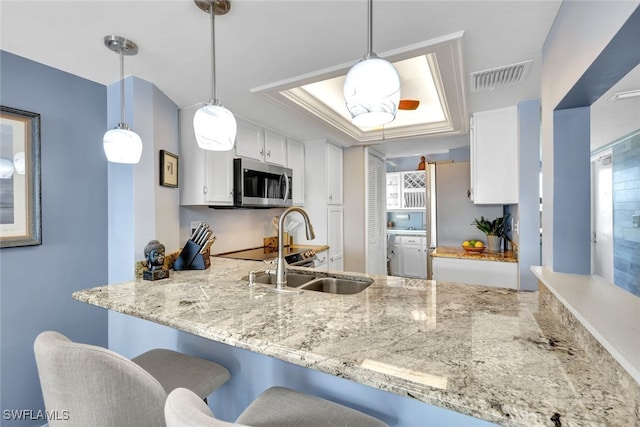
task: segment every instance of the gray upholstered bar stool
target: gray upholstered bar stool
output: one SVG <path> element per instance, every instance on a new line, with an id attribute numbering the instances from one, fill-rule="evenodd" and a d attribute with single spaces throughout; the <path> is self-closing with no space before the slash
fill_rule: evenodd
<path id="1" fill-rule="evenodd" d="M 273 387 L 266 390 L 244 410 L 234 424 L 216 419 L 207 405 L 192 392 L 183 388 L 174 389 L 169 395 L 165 405 L 165 418 L 167 427 L 220 427 L 241 426 L 266 427 L 389 427 L 385 423 L 366 414 L 333 402 L 283 387 Z"/>
<path id="2" fill-rule="evenodd" d="M 165 349 L 155 349 L 143 354 L 132 361 L 110 350 L 101 347 L 73 342 L 63 335 L 52 330 L 39 334 L 34 343 L 34 351 L 46 409 L 50 411 L 66 411 L 67 416 L 49 421 L 49 426 L 80 427 L 93 426 L 110 427 L 147 427 L 164 426 L 164 406 L 168 393 L 179 387 L 190 388 L 198 399 L 203 399 L 231 378 L 228 370 L 217 363 Z"/>

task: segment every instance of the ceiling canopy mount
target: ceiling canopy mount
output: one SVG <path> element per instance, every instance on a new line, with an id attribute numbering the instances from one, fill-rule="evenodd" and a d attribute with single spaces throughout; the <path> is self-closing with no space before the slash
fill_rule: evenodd
<path id="1" fill-rule="evenodd" d="M 210 9 L 213 4 L 215 15 L 224 15 L 229 12 L 231 7 L 230 0 L 194 0 L 197 6 L 204 12 L 208 14 L 210 13 Z"/>
<path id="2" fill-rule="evenodd" d="M 104 42 L 105 46 L 114 52 L 118 53 L 122 53 L 123 55 L 132 56 L 138 54 L 138 45 L 134 42 L 130 40 L 120 36 L 114 35 L 109 35 L 104 37 Z"/>

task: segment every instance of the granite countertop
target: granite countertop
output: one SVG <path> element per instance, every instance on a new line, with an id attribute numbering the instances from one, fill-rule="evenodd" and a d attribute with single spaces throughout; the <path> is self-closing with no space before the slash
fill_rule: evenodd
<path id="1" fill-rule="evenodd" d="M 387 228 L 387 234 L 393 234 L 399 236 L 405 235 L 406 236 L 426 236 L 426 230 L 414 230 L 395 228 Z"/>
<path id="2" fill-rule="evenodd" d="M 487 261 L 494 261 L 518 263 L 517 259 L 512 251 L 508 251 L 500 253 L 495 252 L 491 252 L 486 249 L 482 252 L 477 252 L 465 251 L 462 247 L 450 246 L 438 246 L 429 255 L 433 257 L 456 258 L 461 259 L 469 259 Z"/>
<path id="3" fill-rule="evenodd" d="M 639 423 L 633 405 L 608 376 L 604 376 L 549 307 L 540 300 L 537 293 L 518 293 L 512 290 L 397 277 L 372 276 L 376 281 L 364 291 L 355 295 L 324 294 L 308 291 L 301 294 L 280 294 L 257 287 L 250 288 L 246 279 L 248 271 L 261 267 L 263 263 L 213 257 L 209 270 L 172 272 L 170 279 L 153 282 L 138 280 L 74 292 L 74 299 L 151 321 L 206 338 L 351 380 L 360 383 L 507 426 L 630 426 Z"/>

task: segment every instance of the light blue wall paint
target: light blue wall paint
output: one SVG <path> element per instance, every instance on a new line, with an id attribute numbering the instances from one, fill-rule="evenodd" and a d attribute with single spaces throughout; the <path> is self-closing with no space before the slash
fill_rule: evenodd
<path id="1" fill-rule="evenodd" d="M 540 235 L 539 190 L 540 154 L 540 100 L 530 100 L 518 104 L 519 176 L 519 203 L 516 216 L 511 217 L 519 219 L 518 249 L 520 290 L 538 290 L 538 280 L 529 269 L 531 265 L 541 265 L 540 252 Z"/>
<path id="2" fill-rule="evenodd" d="M 451 149 L 444 153 L 439 153 L 425 154 L 426 161 L 430 163 L 441 161 L 466 162 L 470 162 L 470 147 L 468 146 Z M 409 156 L 391 158 L 386 161 L 387 172 L 395 172 L 416 170 L 418 165 L 420 162 L 420 155 L 415 155 Z"/>
<path id="3" fill-rule="evenodd" d="M 165 244 L 167 252 L 179 250 L 179 205 L 178 190 L 159 186 L 159 149 L 165 149 L 178 155 L 178 107 L 151 83 L 135 77 L 127 77 L 125 81 L 126 119 L 129 126 L 139 134 L 143 142 L 143 152 L 139 163 L 135 165 L 109 164 L 109 284 L 133 279 L 135 262 L 144 259 L 143 247 L 151 240 L 156 239 Z M 128 317 L 109 312 L 109 347 L 129 357 L 135 356 L 153 347 L 154 336 L 131 328 Z M 117 122 L 120 116 L 119 95 L 119 83 L 108 86 L 109 102 L 108 108 L 110 121 Z"/>
<path id="4" fill-rule="evenodd" d="M 0 50 L 0 100 L 3 105 L 39 113 L 41 118 L 42 230 L 43 245 L 0 249 L 1 362 L 0 369 L 2 381 L 0 385 L 1 409 L 44 409 L 33 353 L 33 341 L 39 332 L 50 329 L 57 330 L 75 340 L 100 345 L 107 345 L 107 312 L 72 300 L 71 292 L 106 282 L 107 276 L 107 163 L 102 148 L 102 137 L 106 129 L 106 90 L 103 86 Z M 0 421 L 4 427 L 41 426 L 43 421 Z"/>
<path id="5" fill-rule="evenodd" d="M 613 180 L 613 235 L 614 283 L 619 286 L 640 297 L 640 133 L 613 146 L 613 162 L 612 166 Z"/>
<path id="6" fill-rule="evenodd" d="M 590 274 L 591 270 L 590 261 L 591 196 L 590 185 L 590 115 L 589 107 L 554 111 L 554 195 L 553 204 L 554 208 L 553 257 L 554 271 L 567 273 Z"/>
<path id="7" fill-rule="evenodd" d="M 603 51 L 640 4 L 640 0 L 629 1 L 591 2 L 567 1 L 563 2 L 545 41 L 542 52 L 542 124 L 543 212 L 543 265 L 555 270 L 554 259 L 555 217 L 554 189 L 559 177 L 554 176 L 556 169 L 554 155 L 554 111 L 557 106 Z M 602 82 L 593 81 L 593 89 L 599 91 L 603 89 Z M 578 159 L 564 159 L 570 169 Z M 581 192 L 589 187 L 589 180 L 583 182 Z M 572 200 L 573 194 L 561 194 L 567 200 Z M 609 61 L 612 67 L 616 66 L 616 61 Z M 601 77 L 606 80 L 608 76 L 606 72 Z M 560 211 L 560 215 L 570 213 Z M 586 212 L 580 214 L 588 217 Z M 623 50 L 620 55 L 626 55 Z"/>

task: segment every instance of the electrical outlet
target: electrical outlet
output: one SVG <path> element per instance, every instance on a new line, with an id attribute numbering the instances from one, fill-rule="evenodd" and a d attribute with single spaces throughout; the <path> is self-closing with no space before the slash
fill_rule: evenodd
<path id="1" fill-rule="evenodd" d="M 640 227 L 640 211 L 636 211 L 632 217 L 632 226 L 635 227 Z"/>
<path id="2" fill-rule="evenodd" d="M 519 221 L 517 221 L 513 218 L 511 218 L 511 228 L 514 234 L 519 235 Z"/>

